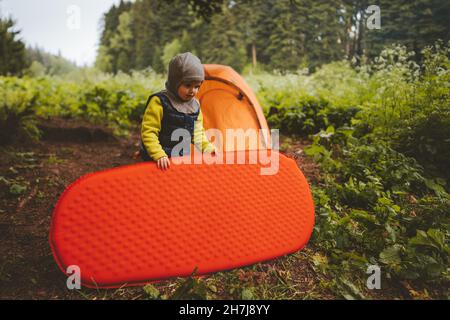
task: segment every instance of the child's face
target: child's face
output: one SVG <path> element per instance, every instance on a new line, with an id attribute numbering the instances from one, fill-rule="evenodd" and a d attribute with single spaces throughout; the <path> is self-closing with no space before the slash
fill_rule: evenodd
<path id="1" fill-rule="evenodd" d="M 185 101 L 189 101 L 194 98 L 196 94 L 197 94 L 202 83 L 203 82 L 198 81 L 194 81 L 192 82 L 183 83 L 179 86 L 178 91 L 178 96 Z"/>

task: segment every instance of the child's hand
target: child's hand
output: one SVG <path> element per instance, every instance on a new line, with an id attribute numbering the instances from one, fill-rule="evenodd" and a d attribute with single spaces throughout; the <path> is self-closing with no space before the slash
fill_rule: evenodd
<path id="1" fill-rule="evenodd" d="M 169 161 L 168 157 L 163 157 L 157 160 L 157 167 L 162 170 L 166 170 L 169 169 L 170 165 L 170 159 Z"/>

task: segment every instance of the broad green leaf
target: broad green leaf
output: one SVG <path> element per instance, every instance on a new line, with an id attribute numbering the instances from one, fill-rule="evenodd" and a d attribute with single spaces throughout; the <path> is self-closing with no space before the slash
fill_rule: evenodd
<path id="1" fill-rule="evenodd" d="M 144 286 L 144 290 L 150 299 L 156 300 L 157 299 L 160 297 L 160 293 L 158 289 L 154 286 L 150 284 L 148 284 Z"/>
<path id="2" fill-rule="evenodd" d="M 380 261 L 388 265 L 396 265 L 400 264 L 401 260 L 400 254 L 401 248 L 399 245 L 395 245 L 384 249 L 380 254 Z"/>

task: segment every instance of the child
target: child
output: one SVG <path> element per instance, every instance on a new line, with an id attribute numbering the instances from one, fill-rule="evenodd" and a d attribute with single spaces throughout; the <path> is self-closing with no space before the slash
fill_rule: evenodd
<path id="1" fill-rule="evenodd" d="M 209 142 L 205 134 L 203 126 L 203 117 L 200 108 L 200 103 L 195 97 L 204 79 L 204 69 L 199 59 L 188 51 L 187 53 L 179 54 L 172 59 L 169 65 L 168 79 L 165 85 L 166 89 L 150 96 L 147 102 L 147 107 L 143 118 L 141 130 L 141 146 L 140 153 L 143 160 L 148 161 L 152 160 L 157 162 L 157 167 L 163 170 L 169 169 L 170 164 L 169 157 L 174 156 L 183 156 L 183 150 L 176 154 L 172 154 L 173 149 L 181 140 L 171 141 L 172 133 L 177 129 L 182 128 L 186 130 L 190 133 L 191 141 L 204 152 L 215 154 L 215 146 Z"/>

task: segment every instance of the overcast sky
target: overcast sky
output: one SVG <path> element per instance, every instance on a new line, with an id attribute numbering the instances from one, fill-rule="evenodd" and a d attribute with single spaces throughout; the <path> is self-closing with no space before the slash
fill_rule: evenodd
<path id="1" fill-rule="evenodd" d="M 16 20 L 16 28 L 21 30 L 21 37 L 27 45 L 37 45 L 43 48 L 47 51 L 56 54 L 60 51 L 62 55 L 70 60 L 75 62 L 79 65 L 91 65 L 94 63 L 100 35 L 100 21 L 102 16 L 112 5 L 120 2 L 120 0 L 0 0 L 0 13 L 2 17 L 9 16 Z"/>

